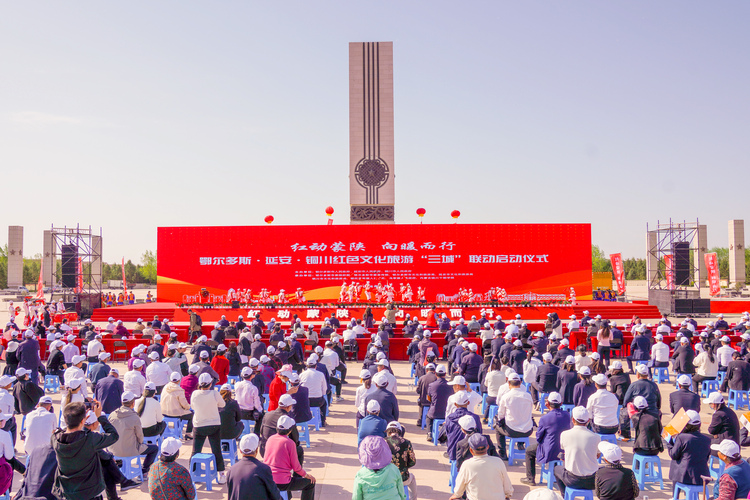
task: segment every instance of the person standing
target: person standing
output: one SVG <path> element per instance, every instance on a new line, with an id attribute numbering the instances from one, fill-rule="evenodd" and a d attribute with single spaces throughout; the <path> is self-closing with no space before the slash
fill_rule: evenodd
<path id="1" fill-rule="evenodd" d="M 191 405 L 194 411 L 193 423 L 194 427 L 194 436 L 193 447 L 191 456 L 202 452 L 204 442 L 208 438 L 211 450 L 215 458 L 218 474 L 217 483 L 224 484 L 226 480 L 225 466 L 221 446 L 221 420 L 219 410 L 226 405 L 219 392 L 212 389 L 213 379 L 209 373 L 203 373 L 199 378 L 199 387 L 191 396 Z"/>
<path id="2" fill-rule="evenodd" d="M 35 385 L 39 385 L 39 369 L 41 362 L 39 354 L 40 350 L 39 342 L 34 337 L 32 330 L 27 330 L 24 335 L 25 339 L 18 347 L 16 354 L 18 361 L 18 366 L 27 370 L 30 376 L 29 380 Z"/>

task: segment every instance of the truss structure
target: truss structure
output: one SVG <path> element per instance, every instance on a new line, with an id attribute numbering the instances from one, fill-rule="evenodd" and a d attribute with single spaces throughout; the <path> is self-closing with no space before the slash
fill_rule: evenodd
<path id="1" fill-rule="evenodd" d="M 101 227 L 97 234 L 91 227 L 83 228 L 79 225 L 72 227 L 56 227 L 52 225 L 51 231 L 54 253 L 64 258 L 63 247 L 76 249 L 75 262 L 67 264 L 75 266 L 75 286 L 65 286 L 62 274 L 66 263 L 63 259 L 63 268 L 54 270 L 54 282 L 61 284 L 61 288 L 53 291 L 54 296 L 61 296 L 64 302 L 72 302 L 80 304 L 79 316 L 88 317 L 95 308 L 101 307 L 102 280 L 102 240 Z"/>
<path id="2" fill-rule="evenodd" d="M 668 222 L 657 221 L 656 227 L 650 227 L 647 222 L 647 240 L 648 244 L 647 265 L 647 276 L 649 289 L 679 291 L 700 289 L 701 282 L 698 278 L 700 262 L 693 258 L 698 252 L 699 240 L 699 224 L 697 219 L 693 222 L 675 222 L 670 218 Z M 665 257 L 674 255 L 675 244 L 686 242 L 689 246 L 688 252 L 689 258 L 688 271 L 689 279 L 688 284 L 678 284 L 675 277 L 676 273 L 673 269 L 671 281 L 668 275 L 669 271 L 665 263 Z"/>

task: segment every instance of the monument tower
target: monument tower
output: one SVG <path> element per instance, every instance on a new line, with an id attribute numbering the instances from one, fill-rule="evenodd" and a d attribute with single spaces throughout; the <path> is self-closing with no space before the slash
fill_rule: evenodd
<path id="1" fill-rule="evenodd" d="M 356 42 L 349 44 L 350 160 L 350 220 L 352 224 L 373 224 L 394 223 L 394 127 L 393 104 L 393 42 Z"/>

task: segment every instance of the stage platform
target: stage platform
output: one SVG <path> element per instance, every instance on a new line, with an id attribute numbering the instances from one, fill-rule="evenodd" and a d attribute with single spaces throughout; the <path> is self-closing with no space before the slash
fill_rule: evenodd
<path id="1" fill-rule="evenodd" d="M 656 320 L 662 316 L 656 307 L 647 304 L 595 301 L 580 301 L 576 306 L 563 306 L 525 307 L 469 305 L 450 304 L 436 307 L 437 312 L 444 313 L 452 320 L 456 321 L 462 318 L 467 321 L 473 316 L 479 317 L 484 311 L 492 321 L 498 314 L 507 322 L 519 314 L 524 322 L 537 323 L 545 321 L 548 313 L 556 312 L 564 322 L 573 313 L 580 319 L 586 309 L 592 317 L 600 314 L 603 318 L 617 320 L 630 319 L 634 316 L 638 316 L 644 320 Z M 289 323 L 295 314 L 305 323 L 320 324 L 325 318 L 336 316 L 342 324 L 353 318 L 361 319 L 366 309 L 365 304 L 355 308 L 346 306 L 338 307 L 334 304 L 306 305 L 287 304 L 272 306 L 258 306 L 236 309 L 224 307 L 193 307 L 203 320 L 204 326 L 214 324 L 224 315 L 230 321 L 236 321 L 240 314 L 246 319 L 259 311 L 264 322 L 274 318 L 283 324 Z M 162 319 L 169 319 L 177 324 L 187 323 L 189 319 L 187 312 L 188 307 L 179 308 L 175 303 L 157 302 L 156 303 L 119 306 L 95 309 L 91 319 L 96 322 L 106 322 L 109 317 L 126 322 L 134 322 L 139 318 L 149 322 L 155 315 Z M 414 304 L 409 306 L 399 306 L 400 311 L 397 315 L 397 322 L 401 323 L 407 314 L 418 317 L 423 323 L 431 307 Z M 385 306 L 372 307 L 376 323 L 382 318 Z"/>

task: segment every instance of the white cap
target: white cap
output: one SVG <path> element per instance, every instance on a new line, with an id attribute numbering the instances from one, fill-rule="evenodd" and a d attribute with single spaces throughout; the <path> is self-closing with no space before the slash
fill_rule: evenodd
<path id="1" fill-rule="evenodd" d="M 52 399 L 50 396 L 46 395 L 44 396 L 42 396 L 39 401 L 39 404 L 52 404 Z"/>
<path id="2" fill-rule="evenodd" d="M 259 366 L 260 362 L 259 360 L 255 358 L 251 358 L 249 361 L 249 367 L 251 368 Z"/>
<path id="3" fill-rule="evenodd" d="M 160 334 L 156 334 L 153 336 L 153 340 L 161 340 L 162 338 Z"/>
<path id="4" fill-rule="evenodd" d="M 159 355 L 156 351 L 152 351 L 149 355 L 149 359 L 153 360 L 157 360 L 159 359 Z M 201 351 L 201 357 L 203 357 L 203 354 L 206 353 L 207 355 L 206 351 Z"/>
<path id="5" fill-rule="evenodd" d="M 270 359 L 267 355 L 262 355 L 260 358 L 260 362 L 263 363 L 267 363 L 271 360 Z"/>
<path id="6" fill-rule="evenodd" d="M 80 378 L 74 378 L 66 383 L 67 386 L 72 389 L 76 389 L 80 387 L 81 387 L 82 383 L 83 383 L 84 379 Z"/>
<path id="7" fill-rule="evenodd" d="M 472 415 L 465 415 L 458 419 L 458 423 L 461 428 L 465 431 L 469 431 L 475 429 L 476 429 L 476 421 Z"/>
<path id="8" fill-rule="evenodd" d="M 591 375 L 591 371 L 589 367 L 587 366 L 582 366 L 579 372 L 580 375 L 585 376 Z"/>
<path id="9" fill-rule="evenodd" d="M 250 433 L 242 437 L 239 444 L 239 449 L 241 453 L 247 454 L 251 454 L 255 452 L 258 448 L 259 444 L 259 438 L 255 433 Z"/>
<path id="10" fill-rule="evenodd" d="M 122 394 L 121 399 L 122 402 L 125 403 L 132 401 L 137 398 L 136 397 L 136 396 L 133 392 L 127 391 Z"/>
<path id="11" fill-rule="evenodd" d="M 180 381 L 182 377 L 180 373 L 178 372 L 172 372 L 170 375 L 170 381 L 174 382 L 178 382 Z"/>
<path id="12" fill-rule="evenodd" d="M 72 357 L 72 361 L 71 361 L 73 365 L 77 365 L 77 364 L 82 362 L 85 361 L 86 357 L 87 356 L 81 355 L 75 355 Z"/>
<path id="13" fill-rule="evenodd" d="M 678 385 L 685 386 L 690 386 L 691 384 L 691 377 L 687 375 L 683 374 L 678 377 L 677 380 Z"/>
<path id="14" fill-rule="evenodd" d="M 723 395 L 719 392 L 713 392 L 709 394 L 707 398 L 703 400 L 704 405 L 705 404 L 720 404 L 724 402 L 724 400 Z"/>
<path id="15" fill-rule="evenodd" d="M 622 369 L 622 363 L 618 360 L 614 360 L 610 365 L 610 370 L 618 369 Z"/>
<path id="16" fill-rule="evenodd" d="M 451 385 L 460 385 L 465 386 L 466 382 L 465 378 L 460 375 L 458 375 L 452 378 L 454 379 L 451 381 Z"/>
<path id="17" fill-rule="evenodd" d="M 381 407 L 378 401 L 374 400 L 370 400 L 367 404 L 366 408 L 368 413 L 380 412 Z"/>
<path id="18" fill-rule="evenodd" d="M 562 398 L 560 393 L 556 392 L 552 392 L 548 395 L 547 400 L 551 403 L 561 404 L 562 402 Z"/>
<path id="19" fill-rule="evenodd" d="M 681 337 L 680 339 L 680 343 L 683 344 L 687 344 L 689 342 L 687 338 L 685 337 Z"/>
<path id="20" fill-rule="evenodd" d="M 170 456 L 174 455 L 178 453 L 182 445 L 181 441 L 173 437 L 169 437 L 164 439 L 161 446 L 161 454 L 166 456 Z"/>
<path id="21" fill-rule="evenodd" d="M 217 348 L 218 353 L 219 352 L 223 352 L 227 350 L 227 349 L 226 345 L 222 344 L 219 344 Z"/>
<path id="22" fill-rule="evenodd" d="M 388 367 L 389 365 L 389 363 L 387 359 L 380 359 L 375 365 Z"/>
<path id="23" fill-rule="evenodd" d="M 542 354 L 542 359 L 545 361 L 550 361 L 552 360 L 552 356 L 551 353 L 547 352 L 546 352 Z"/>
<path id="24" fill-rule="evenodd" d="M 580 423 L 584 423 L 590 421 L 590 414 L 586 407 L 578 406 L 572 409 L 572 418 Z"/>
<path id="25" fill-rule="evenodd" d="M 521 378 L 519 374 L 514 371 L 515 372 L 512 372 L 508 373 L 507 378 L 508 381 L 521 381 Z"/>
<path id="26" fill-rule="evenodd" d="M 201 351 L 200 352 L 199 357 L 203 359 L 203 358 L 207 358 L 209 357 L 209 353 L 207 351 L 203 350 Z M 158 353 L 157 356 L 158 358 Z"/>
<path id="27" fill-rule="evenodd" d="M 199 377 L 199 384 L 201 385 L 205 385 L 212 384 L 213 380 L 212 376 L 208 373 L 202 373 Z"/>
<path id="28" fill-rule="evenodd" d="M 388 385 L 388 379 L 384 372 L 378 372 L 372 379 L 376 386 L 379 387 L 384 387 Z"/>
<path id="29" fill-rule="evenodd" d="M 284 407 L 289 407 L 295 405 L 296 402 L 293 397 L 289 394 L 283 394 L 279 399 L 278 405 Z"/>
<path id="30" fill-rule="evenodd" d="M 469 397 L 468 393 L 465 391 L 460 391 L 455 394 L 455 404 L 460 406 L 468 404 L 470 400 Z"/>
<path id="31" fill-rule="evenodd" d="M 294 419 L 286 415 L 282 415 L 277 422 L 277 429 L 286 430 L 291 429 L 296 423 Z"/>
<path id="32" fill-rule="evenodd" d="M 635 370 L 638 374 L 643 375 L 648 375 L 649 370 L 648 369 L 647 365 L 643 364 L 639 364 L 636 368 Z"/>
<path id="33" fill-rule="evenodd" d="M 639 409 L 643 409 L 648 407 L 648 403 L 645 397 L 641 396 L 636 396 L 633 401 L 634 406 Z"/>
<path id="34" fill-rule="evenodd" d="M 22 367 L 18 367 L 15 372 L 15 376 L 18 378 L 25 376 L 33 372 Z"/>
<path id="35" fill-rule="evenodd" d="M 477 344 L 473 343 L 472 342 L 469 346 L 469 349 L 472 351 L 476 352 L 478 348 Z"/>
<path id="36" fill-rule="evenodd" d="M 243 367 L 241 371 L 241 377 L 247 377 L 251 376 L 253 372 L 251 368 L 247 366 L 245 367 Z M 251 358 L 254 359 L 256 358 Z"/>
<path id="37" fill-rule="evenodd" d="M 190 374 L 194 374 L 200 371 L 200 366 L 197 364 L 191 364 L 188 369 L 188 370 Z"/>
<path id="38" fill-rule="evenodd" d="M 145 384 L 144 389 L 149 390 L 156 390 L 156 386 L 154 382 L 150 381 Z"/>
<path id="39" fill-rule="evenodd" d="M 139 323 L 144 321 L 143 320 L 142 318 L 137 318 L 137 322 Z"/>
<path id="40" fill-rule="evenodd" d="M 620 447 L 610 442 L 604 441 L 600 441 L 598 448 L 601 453 L 603 458 L 609 463 L 613 463 L 621 461 L 622 457 L 622 451 Z"/>
<path id="41" fill-rule="evenodd" d="M 565 363 L 570 365 L 575 364 L 575 360 L 574 356 L 570 355 L 568 355 L 565 359 Z"/>
<path id="42" fill-rule="evenodd" d="M 295 372 L 291 372 L 288 377 L 288 379 L 291 384 L 295 384 L 299 382 L 301 380 L 300 379 L 299 375 Z"/>
<path id="43" fill-rule="evenodd" d="M 15 380 L 16 382 L 16 377 L 14 376 L 3 375 L 1 376 L 0 377 L 0 387 L 5 387 L 12 384 Z"/>
<path id="44" fill-rule="evenodd" d="M 608 382 L 608 379 L 606 375 L 601 373 L 596 375 L 592 378 L 592 379 L 596 385 L 602 386 L 606 386 Z"/>
<path id="45" fill-rule="evenodd" d="M 145 361 L 141 359 L 137 359 L 133 361 L 133 367 L 137 369 L 138 368 L 142 367 L 145 363 Z"/>
<path id="46" fill-rule="evenodd" d="M 230 391 L 232 390 L 232 386 L 228 383 L 224 383 L 220 388 L 221 391 Z"/>
<path id="47" fill-rule="evenodd" d="M 686 410 L 686 415 L 689 419 L 689 423 L 692 425 L 700 425 L 701 421 L 700 414 L 694 410 Z"/>
<path id="48" fill-rule="evenodd" d="M 85 425 L 90 425 L 94 424 L 97 420 L 96 414 L 93 411 L 89 410 L 86 413 Z"/>
<path id="49" fill-rule="evenodd" d="M 730 338 L 727 336 L 725 335 L 720 338 L 721 342 L 725 342 L 728 343 L 730 342 Z"/>
<path id="50" fill-rule="evenodd" d="M 440 364 L 436 367 L 436 370 L 435 370 L 437 374 L 444 374 L 446 373 L 446 369 L 444 365 Z"/>
<path id="51" fill-rule="evenodd" d="M 370 379 L 372 376 L 371 372 L 368 370 L 364 369 L 360 371 L 359 378 L 363 380 Z M 429 369 L 429 364 L 428 367 Z"/>
<path id="52" fill-rule="evenodd" d="M 565 346 L 569 345 L 569 341 L 568 339 L 564 339 L 561 341 L 561 345 L 567 345 Z"/>
<path id="53" fill-rule="evenodd" d="M 514 346 L 518 347 L 522 347 L 523 345 L 521 341 L 519 340 L 515 340 L 513 343 Z"/>
<path id="54" fill-rule="evenodd" d="M 719 444 L 715 444 L 711 445 L 711 449 L 719 452 L 726 456 L 731 458 L 738 457 L 741 453 L 740 447 L 736 442 L 729 439 L 723 439 Z"/>
<path id="55" fill-rule="evenodd" d="M 589 356 L 594 360 L 599 360 L 600 358 L 600 356 L 598 352 L 594 352 Z"/>
<path id="56" fill-rule="evenodd" d="M 207 337 L 205 335 L 201 335 L 197 340 L 197 342 L 205 342 L 207 341 Z"/>

